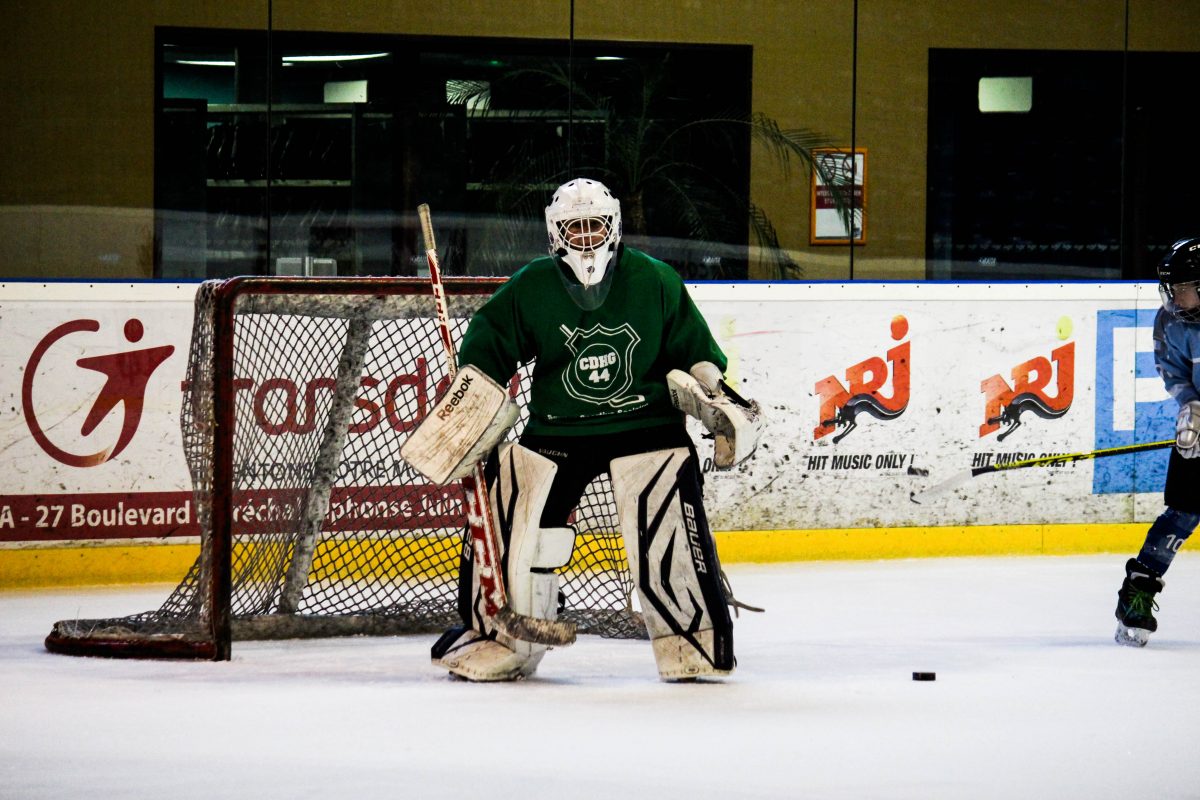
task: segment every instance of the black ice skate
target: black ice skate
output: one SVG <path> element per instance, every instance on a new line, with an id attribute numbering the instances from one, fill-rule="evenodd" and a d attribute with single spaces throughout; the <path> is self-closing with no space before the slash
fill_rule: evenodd
<path id="1" fill-rule="evenodd" d="M 1118 594 L 1118 603 L 1115 614 L 1119 622 L 1114 641 L 1122 645 L 1142 647 L 1147 644 L 1150 634 L 1157 630 L 1157 622 L 1152 612 L 1158 608 L 1154 597 L 1165 585 L 1162 577 L 1153 570 L 1135 559 L 1129 559 L 1126 565 L 1126 577 Z"/>

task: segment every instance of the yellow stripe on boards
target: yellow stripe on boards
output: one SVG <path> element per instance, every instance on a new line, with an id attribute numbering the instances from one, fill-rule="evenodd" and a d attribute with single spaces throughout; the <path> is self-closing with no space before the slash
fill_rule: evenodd
<path id="1" fill-rule="evenodd" d="M 721 560 L 726 564 L 804 561 L 1003 555 L 1060 555 L 1110 552 L 1133 553 L 1140 547 L 1149 523 L 1070 524 L 754 531 L 724 531 L 716 534 Z M 0 589 L 58 586 L 179 582 L 192 565 L 198 552 L 198 545 L 138 544 L 0 550 Z M 312 580 L 444 579 L 456 569 L 460 546 L 456 537 L 424 537 L 397 541 L 367 538 L 324 542 L 314 556 Z M 624 560 L 616 536 L 578 536 L 573 564 L 585 562 L 596 568 L 613 569 Z M 250 550 L 274 545 L 238 546 L 234 557 L 246 557 Z"/>
<path id="2" fill-rule="evenodd" d="M 182 580 L 198 553 L 198 545 L 143 545 L 65 547 L 67 548 L 0 549 L 0 589 L 60 586 L 154 583 Z"/>
<path id="3" fill-rule="evenodd" d="M 765 563 L 795 561 L 877 559 L 993 555 L 1057 555 L 1114 552 L 1136 552 L 1144 538 L 1149 523 L 1115 524 L 1060 524 L 795 530 L 718 532 L 716 536 L 720 557 L 724 563 Z"/>

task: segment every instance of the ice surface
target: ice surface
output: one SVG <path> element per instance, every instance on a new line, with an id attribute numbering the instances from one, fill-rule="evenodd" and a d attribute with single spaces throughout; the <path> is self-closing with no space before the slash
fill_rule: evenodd
<path id="1" fill-rule="evenodd" d="M 1157 633 L 1143 650 L 1115 645 L 1113 611 L 1126 555 L 738 565 L 728 568 L 737 597 L 768 611 L 742 615 L 735 625 L 739 670 L 725 683 L 672 685 L 658 682 L 648 644 L 583 637 L 576 646 L 548 653 L 536 678 L 518 684 L 480 685 L 449 680 L 427 662 L 433 636 L 235 644 L 231 663 L 178 663 L 74 658 L 46 653 L 41 642 L 55 619 L 126 614 L 158 606 L 170 586 L 0 593 L 0 798 L 429 798 L 690 798 L 1200 798 L 1200 760 L 1192 753 L 1200 734 L 1200 558 L 1184 552 L 1168 574 Z M 935 671 L 935 682 L 913 682 L 913 671 Z"/>

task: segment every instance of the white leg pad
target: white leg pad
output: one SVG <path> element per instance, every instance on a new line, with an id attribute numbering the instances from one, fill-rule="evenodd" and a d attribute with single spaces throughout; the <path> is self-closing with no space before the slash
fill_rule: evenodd
<path id="1" fill-rule="evenodd" d="M 492 511 L 499 530 L 508 532 L 508 553 L 507 585 L 510 606 L 516 613 L 536 618 L 552 620 L 557 618 L 559 577 L 554 571 L 570 562 L 576 532 L 572 527 L 540 528 L 540 518 L 557 471 L 556 463 L 518 444 L 505 443 L 499 449 L 499 473 L 491 495 Z M 497 640 L 519 655 L 540 657 L 546 646 L 500 636 Z"/>
<path id="2" fill-rule="evenodd" d="M 498 448 L 498 471 L 489 487 L 490 512 L 501 540 L 501 555 L 507 562 L 506 583 L 511 609 L 521 615 L 550 620 L 557 618 L 559 577 L 554 571 L 569 563 L 576 533 L 572 527 L 540 528 L 540 517 L 557 471 L 555 463 L 524 447 L 506 443 Z M 533 674 L 548 647 L 510 638 L 495 631 L 491 619 L 485 614 L 476 564 L 467 562 L 471 571 L 471 626 L 449 630 L 432 648 L 433 663 L 460 677 L 475 681 L 502 681 L 519 679 Z"/>
<path id="3" fill-rule="evenodd" d="M 661 677 L 672 680 L 728 674 L 733 668 L 732 629 L 715 549 L 703 510 L 697 465 L 686 447 L 622 457 L 611 462 L 610 470 L 627 554 Z"/>
<path id="4" fill-rule="evenodd" d="M 433 659 L 433 664 L 444 668 L 453 674 L 471 681 L 488 682 L 516 680 L 533 675 L 545 651 L 527 655 L 520 654 L 501 643 L 484 637 L 476 631 L 465 629 L 457 641 L 450 645 L 442 655 Z"/>
<path id="5" fill-rule="evenodd" d="M 691 641 L 677 635 L 670 635 L 651 640 L 660 678 L 665 681 L 678 681 L 702 678 L 718 678 L 728 676 L 733 668 L 725 670 L 715 668 L 712 663 L 703 657 Z M 713 632 L 708 630 L 697 633 L 695 638 L 699 641 L 702 647 L 711 652 L 713 648 Z"/>

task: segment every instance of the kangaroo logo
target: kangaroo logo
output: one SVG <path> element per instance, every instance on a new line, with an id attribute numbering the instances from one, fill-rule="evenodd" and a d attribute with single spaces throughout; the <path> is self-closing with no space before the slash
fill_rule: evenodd
<path id="1" fill-rule="evenodd" d="M 881 420 L 891 420 L 899 417 L 907 408 L 910 392 L 910 342 L 902 342 L 886 352 L 886 360 L 875 355 L 848 368 L 845 375 L 848 386 L 844 386 L 835 376 L 829 376 L 816 383 L 815 390 L 821 398 L 819 418 L 821 423 L 814 429 L 814 441 L 832 433 L 835 427 L 844 429 L 834 437 L 833 442 L 838 443 L 857 427 L 857 417 L 864 413 Z M 892 339 L 898 341 L 908 334 L 908 320 L 902 315 L 896 315 L 890 325 Z M 889 371 L 892 382 L 892 393 L 889 397 L 879 391 L 889 379 Z"/>
<path id="2" fill-rule="evenodd" d="M 645 396 L 624 394 L 632 384 L 631 362 L 633 351 L 641 339 L 629 324 L 625 323 L 614 329 L 598 324 L 586 330 L 572 329 L 564 325 L 560 327 L 566 338 L 565 345 L 572 354 L 572 361 L 562 373 L 563 384 L 570 397 L 592 404 L 621 408 L 645 402 Z"/>
<path id="3" fill-rule="evenodd" d="M 84 421 L 80 432 L 83 437 L 91 434 L 118 404 L 124 405 L 124 419 L 116 442 L 111 448 L 88 454 L 71 453 L 52 443 L 38 420 L 33 401 L 33 384 L 43 357 L 53 346 L 66 337 L 79 332 L 98 332 L 101 326 L 94 320 L 82 319 L 65 323 L 53 329 L 36 345 L 25 368 L 22 386 L 22 404 L 25 420 L 33 438 L 46 453 L 61 463 L 76 467 L 91 467 L 112 459 L 125 449 L 137 431 L 144 405 L 146 388 L 151 375 L 174 351 L 175 347 L 168 345 L 77 359 L 76 366 L 100 373 L 108 377 Z M 126 340 L 132 343 L 139 342 L 143 335 L 143 325 L 138 319 L 128 319 L 123 330 Z"/>
<path id="4" fill-rule="evenodd" d="M 1069 411 L 1073 399 L 1074 377 L 1074 341 L 1053 349 L 1049 359 L 1041 355 L 1021 363 L 1011 371 L 1012 386 L 998 373 L 981 381 L 981 390 L 986 399 L 984 422 L 979 429 L 979 436 L 983 437 L 1005 425 L 1005 430 L 998 435 L 997 441 L 1002 441 L 1021 426 L 1021 415 L 1028 411 L 1043 419 L 1058 419 Z M 1044 390 L 1055 374 L 1057 393 L 1053 398 Z"/>

